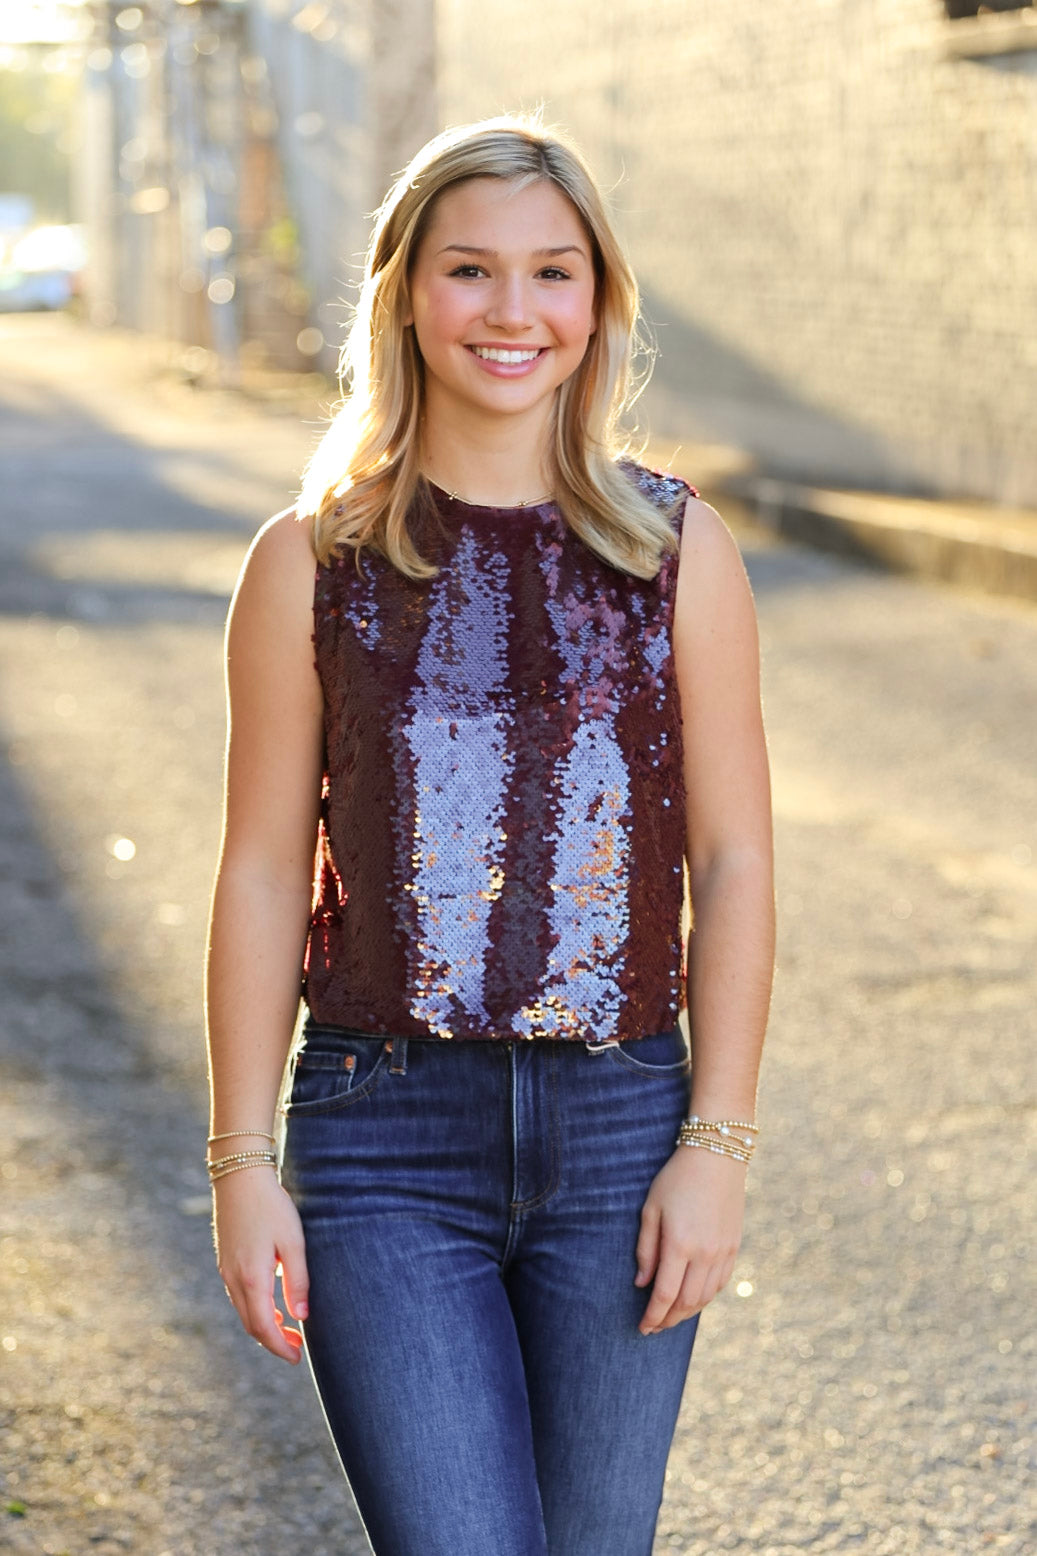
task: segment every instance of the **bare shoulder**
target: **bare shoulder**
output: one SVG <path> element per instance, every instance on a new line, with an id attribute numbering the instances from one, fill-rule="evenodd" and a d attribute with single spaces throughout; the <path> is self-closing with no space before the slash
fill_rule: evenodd
<path id="1" fill-rule="evenodd" d="M 737 544 L 731 531 L 718 511 L 701 497 L 689 496 L 685 505 L 682 527 L 681 544 L 682 559 L 691 553 L 704 562 L 714 561 L 719 565 L 733 557 L 741 561 Z"/>
<path id="2" fill-rule="evenodd" d="M 294 509 L 287 509 L 267 521 L 256 534 L 242 566 L 228 618 L 227 643 L 227 667 L 232 689 L 264 685 L 274 692 L 278 686 L 294 685 L 293 696 L 316 697 L 317 677 L 313 662 L 312 634 L 316 563 L 307 522 L 299 520 Z"/>
<path id="3" fill-rule="evenodd" d="M 274 613 L 294 615 L 312 610 L 316 562 L 312 543 L 310 522 L 299 519 L 293 507 L 273 516 L 261 527 L 251 542 L 239 575 L 232 610 L 233 616 Z"/>
<path id="4" fill-rule="evenodd" d="M 316 564 L 312 538 L 312 520 L 302 520 L 293 506 L 275 515 L 264 523 L 254 537 L 249 547 L 242 570 L 242 577 L 251 574 L 264 581 L 270 574 L 270 582 L 284 576 L 286 582 L 293 581 L 303 574 L 311 580 Z"/>
<path id="5" fill-rule="evenodd" d="M 313 607 L 316 566 L 307 528 L 289 508 L 263 525 L 249 548 L 232 602 L 226 640 L 226 676 L 229 716 L 227 787 L 228 847 L 275 864 L 278 871 L 294 871 L 300 859 L 312 861 L 323 737 L 323 698 L 313 651 Z"/>
<path id="6" fill-rule="evenodd" d="M 314 560 L 313 539 L 313 522 L 311 517 L 302 518 L 295 506 L 290 506 L 270 518 L 261 526 L 252 543 L 253 547 L 262 544 L 267 547 L 281 547 L 287 552 L 295 552 Z"/>
<path id="7" fill-rule="evenodd" d="M 739 547 L 731 531 L 715 508 L 700 498 L 692 496 L 687 499 L 683 518 L 678 576 L 678 600 L 686 602 L 693 598 L 702 608 L 707 602 L 752 609 L 751 589 Z"/>

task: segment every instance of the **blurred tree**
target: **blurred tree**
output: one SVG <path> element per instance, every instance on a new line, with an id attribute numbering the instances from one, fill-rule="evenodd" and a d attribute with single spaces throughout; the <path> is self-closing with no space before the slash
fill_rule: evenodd
<path id="1" fill-rule="evenodd" d="M 77 86 L 75 74 L 45 69 L 43 49 L 25 50 L 16 55 L 17 64 L 0 67 L 0 190 L 25 194 L 33 199 L 38 221 L 62 223 L 71 220 L 70 164 Z"/>

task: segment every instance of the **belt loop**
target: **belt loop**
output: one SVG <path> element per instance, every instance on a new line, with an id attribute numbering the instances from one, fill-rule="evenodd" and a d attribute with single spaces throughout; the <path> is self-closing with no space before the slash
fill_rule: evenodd
<path id="1" fill-rule="evenodd" d="M 406 1074 L 407 1047 L 408 1041 L 406 1036 L 394 1035 L 391 1046 L 390 1073 L 399 1074 Z"/>

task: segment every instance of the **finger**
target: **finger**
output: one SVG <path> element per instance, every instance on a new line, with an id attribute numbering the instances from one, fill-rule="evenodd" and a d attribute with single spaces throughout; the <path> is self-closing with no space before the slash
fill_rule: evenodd
<path id="1" fill-rule="evenodd" d="M 717 1267 L 708 1265 L 701 1266 L 691 1263 L 688 1267 L 679 1295 L 661 1327 L 671 1327 L 701 1312 L 716 1294 L 719 1289 L 716 1281 Z"/>
<path id="2" fill-rule="evenodd" d="M 653 1207 L 645 1206 L 641 1212 L 640 1228 L 635 1253 L 638 1268 L 635 1278 L 635 1285 L 642 1286 L 647 1285 L 655 1272 L 659 1254 L 661 1216 Z"/>
<path id="3" fill-rule="evenodd" d="M 281 1330 L 283 1339 L 296 1351 L 301 1354 L 303 1346 L 303 1336 L 298 1330 L 284 1327 L 284 1313 L 279 1309 L 275 1309 L 275 1316 L 277 1323 Z"/>
<path id="4" fill-rule="evenodd" d="M 660 1327 L 677 1298 L 681 1288 L 687 1264 L 687 1260 L 667 1252 L 664 1248 L 655 1274 L 651 1296 L 639 1325 L 642 1334 L 654 1333 Z"/>
<path id="5" fill-rule="evenodd" d="M 292 1317 L 301 1321 L 308 1317 L 308 1303 L 309 1281 L 304 1244 L 301 1240 L 292 1242 L 279 1249 L 280 1261 L 279 1271 L 284 1298 L 288 1310 Z"/>
<path id="6" fill-rule="evenodd" d="M 273 1354 L 292 1363 L 299 1361 L 300 1349 L 298 1344 L 292 1344 L 282 1326 L 273 1298 L 274 1273 L 272 1267 L 266 1276 L 241 1276 L 239 1287 L 242 1299 L 237 1305 L 246 1332 Z"/>
<path id="7" fill-rule="evenodd" d="M 697 1257 L 675 1256 L 675 1267 L 684 1269 L 677 1290 L 664 1313 L 654 1314 L 650 1303 L 642 1321 L 643 1332 L 673 1327 L 702 1311 L 721 1289 L 724 1283 L 723 1274 L 726 1262 Z M 670 1285 L 669 1279 L 662 1286 L 657 1276 L 653 1302 L 657 1292 L 664 1299 L 669 1295 Z M 733 1257 L 730 1262 L 733 1269 Z"/>
<path id="8" fill-rule="evenodd" d="M 701 1312 L 719 1293 L 725 1283 L 723 1276 L 724 1264 L 716 1263 L 699 1265 L 693 1262 L 688 1265 L 680 1293 L 659 1328 L 672 1327 Z"/>
<path id="9" fill-rule="evenodd" d="M 735 1254 L 726 1254 L 716 1261 L 715 1266 L 710 1273 L 710 1292 L 704 1302 L 712 1302 L 715 1296 L 719 1296 L 726 1286 L 735 1271 Z"/>

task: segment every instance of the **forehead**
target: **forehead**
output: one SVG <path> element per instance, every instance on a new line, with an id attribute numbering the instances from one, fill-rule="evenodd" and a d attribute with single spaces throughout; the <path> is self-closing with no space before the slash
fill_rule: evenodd
<path id="1" fill-rule="evenodd" d="M 527 247 L 531 250 L 570 242 L 588 250 L 588 237 L 582 218 L 567 195 L 548 178 L 529 182 L 479 176 L 451 186 L 435 199 L 422 247 L 435 243 L 453 243 L 490 248 L 507 247 Z"/>

